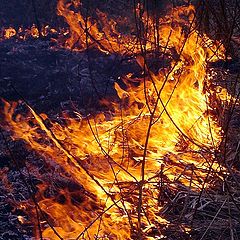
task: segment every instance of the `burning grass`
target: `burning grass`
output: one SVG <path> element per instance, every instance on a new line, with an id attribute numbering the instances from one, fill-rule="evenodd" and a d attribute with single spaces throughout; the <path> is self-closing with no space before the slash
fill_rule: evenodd
<path id="1" fill-rule="evenodd" d="M 82 114 L 75 108 L 74 117 L 64 114 L 64 122 L 51 121 L 45 114 L 38 114 L 29 104 L 25 103 L 29 112 L 26 116 L 15 113 L 17 103 L 4 102 L 4 127 L 11 131 L 13 140 L 23 139 L 29 149 L 33 150 L 46 160 L 60 166 L 59 172 L 76 184 L 73 191 L 69 186 L 55 188 L 55 193 L 46 194 L 49 187 L 45 178 L 39 186 L 34 201 L 39 222 L 35 221 L 37 238 L 64 239 L 161 239 L 168 238 L 171 234 L 178 239 L 190 239 L 195 233 L 197 225 L 206 219 L 205 211 L 211 215 L 211 208 L 218 209 L 202 235 L 203 240 L 210 230 L 214 229 L 215 220 L 222 222 L 221 215 L 227 209 L 230 216 L 234 216 L 231 212 L 238 210 L 238 201 L 230 195 L 218 196 L 214 190 L 219 192 L 222 186 L 216 184 L 221 183 L 232 191 L 228 183 L 229 167 L 221 156 L 221 144 L 224 144 L 224 128 L 220 124 L 221 104 L 237 104 L 237 99 L 230 96 L 224 88 L 217 87 L 214 83 L 212 75 L 207 70 L 207 62 L 213 62 L 224 58 L 224 46 L 219 42 L 213 41 L 196 30 L 194 6 L 180 7 L 172 9 L 167 16 L 162 17 L 157 25 L 151 17 L 142 13 L 142 6 L 137 4 L 136 17 L 144 30 L 144 34 L 135 38 L 131 35 L 121 35 L 113 22 L 108 23 L 106 15 L 99 12 L 101 27 L 92 19 L 72 10 L 72 6 L 61 0 L 58 5 L 59 14 L 65 17 L 70 27 L 70 35 L 64 46 L 87 52 L 89 47 L 93 47 L 107 54 L 134 55 L 138 64 L 141 68 L 141 76 L 135 77 L 133 71 L 123 77 L 121 84 L 114 83 L 119 100 L 113 102 L 101 98 L 101 104 L 112 110 L 90 116 Z M 157 72 L 153 71 L 149 63 L 149 53 L 154 53 L 159 61 L 166 62 Z M 231 223 L 232 229 L 238 224 L 235 216 Z M 38 179 L 42 179 L 41 173 L 34 172 Z M 27 209 L 33 209 L 26 203 Z M 80 2 L 75 7 L 79 7 Z"/>

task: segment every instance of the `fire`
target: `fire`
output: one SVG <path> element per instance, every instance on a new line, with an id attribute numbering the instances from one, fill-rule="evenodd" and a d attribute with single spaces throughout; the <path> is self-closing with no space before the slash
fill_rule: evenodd
<path id="1" fill-rule="evenodd" d="M 3 33 L 4 32 L 3 34 L 5 39 L 8 39 L 16 35 L 17 33 L 15 29 L 11 27 L 4 29 Z"/>
<path id="2" fill-rule="evenodd" d="M 0 32 L 0 40 L 4 40 L 9 39 L 14 37 L 19 40 L 26 40 L 30 38 L 37 39 L 40 37 L 39 30 L 35 24 L 34 24 L 29 28 L 22 28 L 24 27 L 15 28 L 11 27 L 7 28 L 3 28 Z M 53 35 L 63 35 L 67 33 L 65 29 L 61 29 L 57 30 L 53 28 L 52 28 L 48 25 L 44 25 L 46 26 L 41 27 L 40 32 L 41 32 L 41 36 L 45 37 Z M 53 40 L 54 42 L 54 39 L 50 39 Z"/>
<path id="3" fill-rule="evenodd" d="M 132 53 L 132 52 L 135 47 L 136 41 L 132 41 L 132 38 L 128 36 L 123 36 L 117 31 L 116 26 L 117 25 L 115 21 L 111 19 L 108 19 L 107 15 L 99 10 L 97 12 L 102 29 L 102 31 L 100 31 L 97 23 L 89 17 L 85 18 L 82 14 L 71 10 L 71 6 L 76 8 L 81 5 L 81 1 L 76 1 L 72 4 L 67 3 L 67 1 L 63 0 L 59 0 L 57 8 L 59 15 L 64 17 L 70 28 L 70 38 L 66 42 L 65 46 L 72 49 L 76 46 L 78 50 L 83 50 L 90 46 L 94 45 L 96 47 L 100 50 L 106 53 L 113 52 L 128 52 Z"/>
<path id="4" fill-rule="evenodd" d="M 152 228 L 158 229 L 158 224 L 168 225 L 168 221 L 160 216 L 161 206 L 159 206 L 159 182 L 163 174 L 173 188 L 177 188 L 177 183 L 198 190 L 206 183 L 201 181 L 209 174 L 208 169 L 212 169 L 213 174 L 218 171 L 219 167 L 214 157 L 221 141 L 221 128 L 217 123 L 216 118 L 211 114 L 212 110 L 210 102 L 211 92 L 208 88 L 211 80 L 207 73 L 207 61 L 215 61 L 224 56 L 224 50 L 221 44 L 214 43 L 205 35 L 200 35 L 195 28 L 194 21 L 194 6 L 176 8 L 161 20 L 159 27 L 160 44 L 164 53 L 159 62 L 169 58 L 170 65 L 161 69 L 154 74 L 148 66 L 148 59 L 138 55 L 136 59 L 144 73 L 144 77 L 134 79 L 130 73 L 122 79 L 127 89 L 123 89 L 116 83 L 115 88 L 119 98 L 119 103 L 102 102 L 111 106 L 114 110 L 110 116 L 103 113 L 95 116 L 83 116 L 77 112 L 77 119 L 65 115 L 66 122 L 65 126 L 53 121 L 48 128 L 46 124 L 47 115 L 43 114 L 38 114 L 29 106 L 29 116 L 13 115 L 18 103 L 5 103 L 4 112 L 5 120 L 13 134 L 13 139 L 23 139 L 29 146 L 47 159 L 51 159 L 61 166 L 72 178 L 84 188 L 83 199 L 77 204 L 73 204 L 71 200 L 71 194 L 67 189 L 60 192 L 64 198 L 63 202 L 41 196 L 39 202 L 40 207 L 52 218 L 55 231 L 64 239 L 131 239 L 141 228 L 141 237 Z M 71 48 L 77 44 L 82 50 L 93 44 L 101 50 L 109 53 L 116 52 L 120 54 L 125 54 L 131 50 L 132 53 L 141 53 L 141 47 L 132 36 L 123 36 L 116 30 L 114 21 L 108 23 L 106 14 L 97 12 L 103 26 L 101 32 L 95 22 L 71 10 L 64 0 L 58 0 L 58 13 L 65 17 L 67 22 L 70 26 L 71 35 L 66 44 Z M 150 28 L 148 33 L 147 50 L 152 49 L 154 40 L 154 27 Z M 47 226 L 42 236 L 51 239 L 60 239 L 51 228 Z M 40 193 L 44 191 L 44 187 L 40 185 Z M 148 19 L 142 18 L 145 24 Z M 218 98 L 223 99 L 222 95 Z"/>

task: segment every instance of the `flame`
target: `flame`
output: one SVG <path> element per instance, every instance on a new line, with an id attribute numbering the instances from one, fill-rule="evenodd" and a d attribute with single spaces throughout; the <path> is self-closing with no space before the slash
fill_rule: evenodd
<path id="1" fill-rule="evenodd" d="M 106 53 L 119 52 L 126 52 L 130 51 L 133 54 L 132 50 L 135 46 L 136 41 L 132 41 L 131 37 L 127 36 L 123 36 L 117 31 L 116 27 L 117 23 L 112 19 L 108 19 L 107 15 L 99 10 L 97 10 L 97 14 L 99 18 L 99 22 L 98 23 L 89 17 L 84 18 L 83 14 L 71 10 L 71 7 L 77 7 L 81 5 L 81 1 L 77 1 L 69 4 L 66 0 L 59 0 L 57 8 L 59 15 L 64 17 L 70 28 L 70 38 L 66 42 L 65 46 L 73 49 L 76 45 L 78 50 L 84 50 L 88 47 L 93 45 L 102 51 Z M 97 25 L 100 24 L 102 28 L 102 32 Z"/>
<path id="2" fill-rule="evenodd" d="M 15 29 L 11 27 L 4 29 L 4 38 L 7 39 L 8 39 L 16 35 L 17 33 Z"/>
<path id="3" fill-rule="evenodd" d="M 61 36 L 62 35 L 63 36 L 68 33 L 67 32 L 65 29 L 61 28 L 57 30 L 56 29 L 51 27 L 48 25 L 43 26 L 40 30 L 41 34 L 39 34 L 39 30 L 35 24 L 34 24 L 29 28 L 22 28 L 24 27 L 15 28 L 11 27 L 7 28 L 3 28 L 0 33 L 0 40 L 6 40 L 14 37 L 19 40 L 23 40 L 24 41 L 30 38 L 37 39 L 41 36 L 45 37 L 53 35 Z M 51 40 L 55 41 L 54 40 L 53 37 Z"/>
<path id="4" fill-rule="evenodd" d="M 207 73 L 207 61 L 215 61 L 224 56 L 224 48 L 219 44 L 213 42 L 205 35 L 200 35 L 194 27 L 194 6 L 175 8 L 166 16 L 162 20 L 159 28 L 160 44 L 164 50 L 164 56 L 168 56 L 170 60 L 169 66 L 162 68 L 158 73 L 154 73 L 149 69 L 147 59 L 139 55 L 136 59 L 144 72 L 144 77 L 134 79 L 132 74 L 126 75 L 123 79 L 127 89 L 123 89 L 116 83 L 115 88 L 120 99 L 119 103 L 102 102 L 111 106 L 114 110 L 111 116 L 102 113 L 95 116 L 83 116 L 77 112 L 75 119 L 65 115 L 66 125 L 52 121 L 49 128 L 46 123 L 47 116 L 43 114 L 38 114 L 29 106 L 29 116 L 13 115 L 17 104 L 5 102 L 3 112 L 10 129 L 13 133 L 13 139 L 23 139 L 29 146 L 47 159 L 52 159 L 64 169 L 75 181 L 81 185 L 88 194 L 80 194 L 84 196 L 80 204 L 72 204 L 71 195 L 67 189 L 62 190 L 58 193 L 65 196 L 64 203 L 60 203 L 54 198 L 41 197 L 40 204 L 41 208 L 52 218 L 55 229 L 63 239 L 130 239 L 141 222 L 142 235 L 159 224 L 169 224 L 166 220 L 159 215 L 161 208 L 159 204 L 159 180 L 163 174 L 172 186 L 177 188 L 176 182 L 197 190 L 203 186 L 203 179 L 207 178 L 209 168 L 216 172 L 220 169 L 214 158 L 220 144 L 222 131 L 215 118 L 211 113 L 212 108 L 210 102 L 211 92 L 206 90 L 211 79 Z M 66 44 L 71 48 L 77 44 L 79 48 L 84 49 L 93 44 L 101 50 L 109 53 L 114 52 L 124 54 L 130 50 L 135 53 L 140 53 L 142 47 L 130 36 L 122 36 L 116 29 L 116 25 L 113 20 L 107 21 L 107 16 L 101 12 L 97 12 L 103 26 L 101 32 L 95 22 L 89 18 L 85 19 L 81 14 L 70 10 L 70 5 L 63 0 L 58 1 L 58 13 L 64 17 L 70 26 L 71 35 Z M 58 239 L 54 231 L 49 227 L 43 231 L 43 237 L 51 239 Z M 147 49 L 151 49 L 154 41 L 154 28 L 149 27 Z M 221 91 L 221 100 L 226 92 Z M 40 187 L 40 192 L 44 192 L 44 187 Z M 142 18 L 145 24 L 148 19 Z"/>

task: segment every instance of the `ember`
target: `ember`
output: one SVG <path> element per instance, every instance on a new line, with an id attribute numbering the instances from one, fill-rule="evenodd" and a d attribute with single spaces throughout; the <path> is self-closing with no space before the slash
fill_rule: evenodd
<path id="1" fill-rule="evenodd" d="M 226 59 L 224 44 L 220 41 L 214 40 L 198 30 L 195 8 L 193 5 L 172 7 L 165 16 L 159 16 L 158 21 L 145 10 L 143 5 L 139 3 L 134 10 L 136 20 L 143 30 L 142 36 L 119 31 L 118 22 L 100 10 L 96 10 L 96 19 L 84 15 L 83 4 L 80 0 L 71 2 L 59 0 L 57 6 L 58 15 L 63 16 L 69 26 L 69 30 L 56 30 L 48 26 L 43 27 L 40 34 L 39 29 L 34 25 L 28 30 L 9 28 L 3 30 L 3 39 L 18 38 L 26 41 L 29 35 L 34 38 L 56 34 L 56 38 L 50 40 L 65 49 L 83 52 L 94 49 L 108 55 L 115 54 L 133 59 L 140 70 L 139 74 L 130 70 L 114 83 L 117 99 L 102 98 L 98 101 L 103 111 L 98 111 L 93 114 L 85 114 L 74 105 L 74 112 L 62 115 L 63 122 L 56 118 L 52 120 L 44 113 L 39 114 L 28 102 L 13 102 L 2 100 L 4 105 L 2 113 L 5 122 L 0 126 L 10 132 L 14 141 L 23 140 L 29 150 L 33 150 L 44 159 L 47 165 L 52 165 L 57 173 L 70 182 L 63 187 L 56 187 L 56 193 L 47 193 L 51 187 L 39 170 L 34 170 L 34 176 L 42 182 L 37 185 L 34 201 L 37 207 L 29 200 L 21 203 L 36 228 L 35 237 L 50 239 L 163 239 L 168 237 L 166 231 L 170 229 L 174 220 L 167 217 L 169 199 L 176 199 L 170 194 L 176 194 L 185 201 L 191 202 L 193 212 L 178 226 L 185 239 L 191 239 L 193 229 L 191 224 L 199 206 L 199 200 L 194 200 L 196 194 L 203 194 L 203 190 L 215 187 L 216 181 L 224 182 L 229 170 L 228 166 L 221 162 L 221 147 L 225 138 L 225 129 L 221 123 L 222 119 L 219 113 L 222 107 L 232 103 L 237 104 L 238 98 L 231 96 L 226 87 L 217 86 L 214 77 L 214 70 L 209 71 L 206 65 Z M 22 216 L 18 216 L 18 220 L 23 226 L 28 221 Z M 154 69 L 151 59 L 156 59 L 158 69 Z M 19 111 L 24 105 L 27 109 L 27 115 Z M 130 21 L 129 26 L 132 33 L 135 26 Z M 40 216 L 37 222 L 35 218 L 36 211 Z M 184 197 L 179 196 L 185 190 Z M 72 190 L 70 184 L 75 184 Z"/>

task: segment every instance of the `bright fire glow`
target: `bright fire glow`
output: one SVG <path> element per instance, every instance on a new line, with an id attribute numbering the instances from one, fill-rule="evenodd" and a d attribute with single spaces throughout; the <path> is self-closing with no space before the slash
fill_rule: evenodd
<path id="1" fill-rule="evenodd" d="M 65 115 L 66 125 L 61 125 L 56 122 L 52 122 L 50 127 L 46 127 L 45 121 L 47 117 L 45 114 L 38 115 L 31 107 L 28 118 L 21 115 L 14 116 L 14 110 L 18 104 L 5 102 L 4 114 L 14 139 L 24 139 L 29 146 L 47 159 L 51 159 L 64 168 L 66 172 L 87 191 L 80 204 L 72 204 L 70 194 L 66 188 L 62 193 L 65 197 L 64 203 L 60 203 L 54 199 L 41 197 L 39 204 L 44 212 L 51 216 L 55 229 L 63 239 L 131 239 L 131 235 L 141 222 L 142 235 L 158 223 L 169 224 L 160 215 L 159 198 L 159 181 L 161 173 L 172 182 L 178 182 L 197 190 L 201 188 L 203 179 L 207 176 L 209 167 L 217 172 L 218 164 L 214 163 L 214 155 L 217 150 L 221 140 L 221 129 L 212 115 L 209 100 L 210 92 L 206 91 L 209 81 L 206 69 L 207 60 L 214 61 L 222 57 L 224 50 L 222 46 L 213 42 L 206 35 L 201 35 L 195 30 L 194 19 L 194 7 L 177 7 L 160 21 L 159 27 L 160 45 L 165 56 L 169 56 L 170 64 L 155 74 L 148 69 L 147 60 L 138 55 L 136 59 L 145 73 L 145 77 L 136 79 L 131 78 L 131 73 L 122 79 L 127 87 L 125 90 L 115 83 L 115 88 L 120 99 L 119 103 L 102 102 L 114 108 L 112 115 L 99 114 L 93 117 L 86 117 L 76 112 L 77 119 Z M 115 24 L 107 21 L 107 15 L 98 12 L 104 27 L 100 31 L 97 25 L 89 19 L 85 20 L 80 13 L 73 12 L 64 0 L 59 0 L 58 7 L 59 14 L 65 17 L 70 27 L 71 35 L 66 44 L 71 48 L 76 44 L 83 50 L 89 45 L 94 45 L 101 50 L 109 53 L 114 52 L 125 54 L 130 48 L 132 53 L 141 53 L 141 48 L 131 36 L 123 36 L 116 31 Z M 151 49 L 154 41 L 154 28 L 149 27 L 147 50 Z M 43 231 L 43 236 L 50 239 L 59 239 L 50 227 Z M 88 28 L 90 36 L 86 38 L 85 28 Z M 45 186 L 38 187 L 43 191 Z M 142 214 L 139 221 L 139 210 Z M 147 20 L 143 19 L 145 25 Z M 173 48 L 175 53 L 173 57 Z"/>

